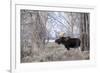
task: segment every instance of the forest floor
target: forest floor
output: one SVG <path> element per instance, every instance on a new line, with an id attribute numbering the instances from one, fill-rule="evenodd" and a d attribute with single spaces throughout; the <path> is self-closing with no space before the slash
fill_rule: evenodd
<path id="1" fill-rule="evenodd" d="M 39 54 L 37 54 L 33 56 L 27 56 L 21 59 L 22 64 L 23 63 L 25 63 L 30 62 L 28 63 L 33 62 L 48 62 L 51 61 L 49 62 L 54 61 L 65 61 L 80 60 L 89 60 L 90 56 L 89 55 L 89 51 L 81 51 L 80 49 L 76 48 L 77 49 L 71 48 L 70 48 L 69 52 L 63 45 L 59 45 L 55 43 L 51 42 L 53 43 L 49 43 L 44 47 L 46 48 L 41 51 L 37 52 Z"/>

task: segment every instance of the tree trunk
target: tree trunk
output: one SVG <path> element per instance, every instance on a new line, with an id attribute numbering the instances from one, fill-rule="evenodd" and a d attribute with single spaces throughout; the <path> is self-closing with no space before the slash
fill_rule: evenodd
<path id="1" fill-rule="evenodd" d="M 35 52 L 35 56 L 37 52 L 39 55 L 39 51 L 42 51 L 45 47 L 45 43 L 44 45 L 46 33 L 46 20 L 47 22 L 46 17 L 47 17 L 46 14 L 44 14 L 46 15 L 42 14 L 46 12 L 41 12 L 37 11 L 33 16 L 32 14 L 33 26 L 33 50 L 32 50 L 34 55 Z M 35 18 L 34 19 L 34 17 L 35 17 Z"/>
<path id="2" fill-rule="evenodd" d="M 90 38 L 89 33 L 89 14 L 88 13 L 85 13 L 81 14 L 81 25 L 80 30 L 81 28 L 81 47 L 82 51 L 87 50 L 89 50 L 90 46 L 89 48 L 89 42 L 90 44 L 89 39 L 90 39 L 89 36 Z"/>

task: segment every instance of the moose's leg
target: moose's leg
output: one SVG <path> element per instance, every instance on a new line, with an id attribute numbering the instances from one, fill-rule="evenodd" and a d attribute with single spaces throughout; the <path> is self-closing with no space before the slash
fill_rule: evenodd
<path id="1" fill-rule="evenodd" d="M 65 45 L 65 48 L 68 50 L 70 50 L 69 46 Z"/>
<path id="2" fill-rule="evenodd" d="M 69 46 L 67 49 L 68 50 L 70 50 Z"/>

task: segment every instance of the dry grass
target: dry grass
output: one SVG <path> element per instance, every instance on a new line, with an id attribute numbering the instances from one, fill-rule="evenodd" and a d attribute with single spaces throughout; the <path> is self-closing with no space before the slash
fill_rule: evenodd
<path id="1" fill-rule="evenodd" d="M 78 49 L 73 49 L 72 47 L 69 51 L 62 45 L 58 45 L 54 43 L 49 43 L 44 47 L 46 48 L 41 51 L 37 52 L 39 54 L 37 54 L 33 56 L 29 55 L 21 59 L 21 62 L 25 63 L 28 62 L 41 62 L 56 61 L 62 61 L 77 60 L 88 60 L 89 58 L 89 51 L 83 51 L 83 52 Z"/>

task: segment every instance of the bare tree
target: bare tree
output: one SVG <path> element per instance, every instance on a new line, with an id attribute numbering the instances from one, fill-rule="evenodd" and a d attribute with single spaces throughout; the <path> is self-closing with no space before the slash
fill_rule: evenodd
<path id="1" fill-rule="evenodd" d="M 71 31 L 66 33 L 69 35 L 67 36 L 75 37 L 75 36 L 79 37 L 80 35 L 79 30 L 80 32 L 80 19 L 81 21 L 80 17 L 80 13 L 74 12 L 65 12 L 66 18 L 66 20 L 67 24 L 65 25 L 69 28 L 67 30 Z"/>
<path id="2" fill-rule="evenodd" d="M 33 53 L 41 51 L 45 48 L 44 45 L 45 47 L 45 43 L 46 29 L 46 23 L 47 19 L 46 12 L 41 12 L 43 11 L 39 12 L 41 11 L 36 11 L 36 13 L 34 14 L 32 14 L 33 28 Z"/>
<path id="3" fill-rule="evenodd" d="M 81 46 L 82 50 L 89 50 L 90 46 L 89 48 L 89 43 L 91 42 L 89 42 L 90 40 L 89 36 L 90 38 L 89 27 L 89 14 L 87 13 L 82 13 L 81 16 L 81 28 L 80 26 L 81 32 Z"/>
<path id="4" fill-rule="evenodd" d="M 30 12 L 32 12 L 32 11 L 28 11 L 28 10 L 22 10 L 20 11 L 21 14 L 20 14 L 21 20 L 20 20 L 20 24 L 21 24 L 20 30 L 21 30 L 21 33 L 20 33 L 21 36 L 20 36 L 21 37 L 21 59 L 24 57 L 29 56 L 31 54 L 31 50 L 32 50 L 32 34 L 34 33 L 32 31 L 33 31 L 33 27 L 32 26 L 34 25 L 32 23 Z M 22 60 L 21 60 L 22 61 Z"/>
<path id="5" fill-rule="evenodd" d="M 40 53 L 39 52 L 40 50 L 41 52 L 44 47 L 45 49 L 44 45 L 46 44 L 44 44 L 46 33 L 46 26 L 47 16 L 47 12 L 40 11 L 30 10 L 21 10 L 21 51 L 22 57 L 30 55 L 34 56 L 35 53 L 35 55 Z"/>
<path id="6" fill-rule="evenodd" d="M 47 30 L 53 30 L 51 31 L 55 32 L 55 38 L 59 37 L 59 33 L 62 32 L 66 32 L 66 33 L 71 31 L 67 30 L 71 28 L 68 28 L 68 26 L 66 24 L 70 22 L 63 22 L 68 20 L 66 20 L 66 18 L 61 14 L 64 14 L 64 12 L 49 12 L 48 15 L 49 19 L 47 20 L 49 20 L 48 25 L 49 29 Z M 54 13 L 59 13 L 57 15 Z M 59 30 L 60 31 L 57 30 L 58 28 Z"/>

